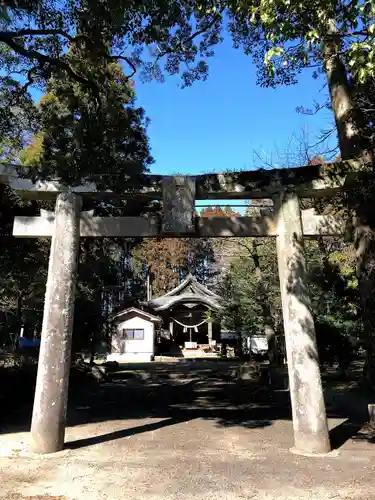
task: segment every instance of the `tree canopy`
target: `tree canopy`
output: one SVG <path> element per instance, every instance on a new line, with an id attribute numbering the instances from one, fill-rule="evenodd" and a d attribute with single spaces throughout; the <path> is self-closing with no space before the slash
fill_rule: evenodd
<path id="1" fill-rule="evenodd" d="M 270 87 L 295 84 L 302 70 L 312 70 L 312 77 L 326 76 L 331 107 L 335 120 L 341 159 L 359 156 L 372 149 L 374 120 L 372 92 L 375 73 L 374 6 L 370 0 L 357 1 L 317 0 L 307 4 L 299 0 L 127 0 L 35 0 L 6 0 L 2 3 L 0 18 L 0 62 L 3 71 L 0 77 L 0 158 L 7 161 L 21 160 L 31 169 L 26 175 L 43 178 L 58 178 L 69 185 L 92 179 L 100 188 L 121 191 L 125 185 L 145 185 L 148 168 L 152 161 L 147 136 L 147 121 L 144 110 L 136 107 L 132 78 L 137 71 L 146 79 L 163 80 L 166 73 L 181 75 L 185 87 L 208 76 L 208 61 L 228 31 L 235 46 L 251 56 L 258 69 L 258 84 Z M 124 279 L 133 280 L 134 288 L 147 267 L 153 274 L 154 294 L 163 293 L 175 285 L 190 270 L 206 282 L 217 270 L 218 246 L 211 240 L 185 240 L 181 242 L 164 239 L 131 243 L 135 246 L 133 261 L 139 272 L 124 271 L 123 263 L 128 258 L 122 242 L 92 241 L 81 245 L 80 286 L 77 301 L 97 319 L 84 325 L 89 336 L 104 319 L 102 290 L 106 289 L 106 307 L 113 307 Z M 362 300 L 360 307 L 354 306 L 352 278 L 343 275 L 350 256 L 345 246 L 333 250 L 340 261 L 339 270 L 329 260 L 319 261 L 316 248 L 307 246 L 319 279 L 315 284 L 314 298 L 319 317 L 327 324 L 337 323 L 338 316 L 360 309 L 368 332 L 368 352 L 372 355 L 375 351 L 371 314 L 374 282 L 372 184 L 354 190 L 351 199 L 343 197 L 332 208 L 351 208 L 358 217 L 357 237 L 358 278 Z M 247 322 L 246 328 L 278 327 L 274 253 L 270 243 L 240 239 L 235 245 L 244 251 L 230 263 L 226 279 L 228 306 L 235 324 Z M 19 308 L 19 297 L 40 297 L 44 276 L 39 257 L 47 258 L 47 251 L 42 241 L 36 241 L 21 248 L 16 265 L 11 264 L 12 244 L 4 250 L 1 281 L 6 302 Z M 144 208 L 140 203 L 89 203 L 97 214 L 141 213 Z M 7 193 L 2 212 L 17 213 L 26 210 L 35 215 L 42 205 L 25 206 L 17 201 L 8 201 Z M 28 286 L 26 275 L 32 261 L 40 278 L 34 291 Z M 43 91 L 44 95 L 38 106 L 32 101 L 31 88 Z M 322 290 L 329 295 L 330 312 L 321 310 Z M 3 218 L 2 237 L 10 236 L 11 218 Z M 202 215 L 235 215 L 227 209 L 206 211 Z M 341 309 L 338 289 L 346 298 L 346 310 Z M 329 264 L 331 283 L 324 281 Z M 245 272 L 255 278 L 250 282 L 245 277 Z M 326 256 L 324 244 L 319 251 Z"/>
<path id="2" fill-rule="evenodd" d="M 96 59 L 99 55 L 109 61 L 121 61 L 127 69 L 124 74 L 130 79 L 137 70 L 145 77 L 163 80 L 164 73 L 181 74 L 185 86 L 197 79 L 206 78 L 208 73 L 208 60 L 214 53 L 215 46 L 222 41 L 226 30 L 230 32 L 235 47 L 242 47 L 246 54 L 251 55 L 258 68 L 260 85 L 272 86 L 295 83 L 300 72 L 306 68 L 315 68 L 314 76 L 325 73 L 329 88 L 332 109 L 335 117 L 342 158 L 361 154 L 364 147 L 359 133 L 361 114 L 350 92 L 349 82 L 351 78 L 362 84 L 375 74 L 374 21 L 374 6 L 371 0 L 346 2 L 317 0 L 307 5 L 299 0 L 202 0 L 173 2 L 169 0 L 145 1 L 101 0 L 92 5 L 86 0 L 64 1 L 39 0 L 35 2 L 4 2 L 0 25 L 1 61 L 8 77 L 20 73 L 24 83 L 21 90 L 26 91 L 30 85 L 46 85 L 56 68 L 66 73 L 69 78 L 82 84 L 99 100 L 99 84 L 94 65 L 73 65 L 69 59 L 69 48 L 84 51 Z"/>

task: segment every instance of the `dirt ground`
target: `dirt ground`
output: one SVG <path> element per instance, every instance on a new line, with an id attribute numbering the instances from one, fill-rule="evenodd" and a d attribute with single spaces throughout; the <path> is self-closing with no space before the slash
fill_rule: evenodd
<path id="1" fill-rule="evenodd" d="M 48 499 L 195 500 L 211 499 L 230 500 L 248 499 L 259 500 L 311 499 L 316 500 L 373 500 L 375 496 L 375 445 L 367 439 L 360 439 L 361 421 L 346 418 L 350 415 L 329 405 L 328 412 L 334 451 L 330 456 L 309 458 L 292 454 L 289 450 L 293 443 L 293 432 L 287 393 L 235 382 L 226 375 L 229 365 L 219 369 L 197 364 L 183 367 L 173 366 L 154 367 L 151 371 L 140 370 L 137 377 L 103 385 L 99 390 L 83 392 L 71 399 L 65 449 L 55 455 L 39 456 L 27 452 L 29 415 L 16 415 L 0 430 L 0 498 L 4 500 Z"/>

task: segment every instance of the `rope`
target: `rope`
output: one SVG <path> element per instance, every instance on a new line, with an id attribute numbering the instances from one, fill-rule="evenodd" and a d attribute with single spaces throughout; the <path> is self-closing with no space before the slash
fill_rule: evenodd
<path id="1" fill-rule="evenodd" d="M 185 328 L 197 328 L 206 322 L 206 319 L 201 322 L 194 325 L 186 325 L 179 321 L 174 318 L 171 319 L 176 322 L 178 324 Z"/>

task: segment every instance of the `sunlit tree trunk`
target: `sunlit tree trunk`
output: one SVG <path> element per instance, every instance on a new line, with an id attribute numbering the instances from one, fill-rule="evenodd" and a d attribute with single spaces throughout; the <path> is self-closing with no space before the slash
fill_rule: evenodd
<path id="1" fill-rule="evenodd" d="M 325 27 L 325 36 L 322 43 L 324 63 L 331 101 L 333 114 L 335 119 L 341 156 L 343 160 L 364 155 L 364 152 L 360 135 L 360 120 L 361 113 L 356 107 L 353 100 L 349 82 L 345 65 L 340 55 L 341 47 L 341 42 L 336 25 L 335 20 L 328 20 Z"/>
<path id="2" fill-rule="evenodd" d="M 326 35 L 323 42 L 324 65 L 336 124 L 340 151 L 342 160 L 353 158 L 361 158 L 372 170 L 371 159 L 366 153 L 360 131 L 362 126 L 361 110 L 356 107 L 352 95 L 345 65 L 340 55 L 341 43 L 335 21 L 330 19 L 326 25 Z M 357 251 L 357 272 L 367 355 L 364 370 L 364 376 L 371 385 L 375 386 L 375 325 L 373 317 L 375 311 L 374 288 L 375 266 L 374 225 L 370 223 L 366 215 L 368 203 L 373 201 L 363 194 L 364 189 L 368 190 L 368 186 L 357 186 L 355 191 L 348 198 L 348 210 L 355 216 L 354 241 Z"/>

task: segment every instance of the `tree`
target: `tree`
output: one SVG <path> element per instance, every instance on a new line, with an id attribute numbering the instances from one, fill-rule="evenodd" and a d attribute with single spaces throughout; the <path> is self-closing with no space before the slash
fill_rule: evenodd
<path id="1" fill-rule="evenodd" d="M 82 90 L 80 84 L 70 82 L 57 77 L 50 81 L 47 95 L 40 102 L 41 128 L 31 144 L 23 154 L 22 160 L 25 165 L 33 168 L 32 173 L 40 178 L 58 178 L 69 185 L 79 184 L 83 181 L 93 181 L 102 189 L 112 189 L 116 191 L 144 183 L 143 176 L 152 160 L 150 156 L 143 109 L 136 108 L 129 102 L 130 98 L 134 101 L 126 81 L 122 80 L 123 75 L 119 66 L 112 63 L 108 68 L 108 73 L 101 95 L 101 111 L 93 109 L 89 98 Z M 93 170 L 93 157 L 98 167 Z"/>
<path id="2" fill-rule="evenodd" d="M 169 0 L 126 2 L 119 0 L 102 0 L 89 8 L 87 1 L 51 2 L 40 0 L 36 2 L 6 3 L 0 37 L 12 59 L 17 59 L 30 84 L 34 76 L 47 82 L 56 66 L 73 79 L 88 86 L 94 94 L 99 92 L 95 81 L 95 73 L 88 68 L 77 68 L 71 65 L 65 54 L 67 45 L 84 46 L 87 52 L 96 53 L 103 43 L 97 20 L 101 19 L 101 26 L 105 25 L 105 42 L 112 50 L 106 52 L 106 59 L 123 60 L 133 72 L 140 69 L 150 77 L 163 79 L 163 72 L 158 63 L 164 60 L 164 70 L 172 74 L 179 73 L 182 65 L 187 68 L 182 74 L 184 84 L 189 86 L 195 79 L 206 78 L 208 69 L 207 59 L 212 56 L 214 46 L 222 40 L 222 34 L 226 19 L 236 47 L 243 46 L 246 53 L 252 54 L 259 70 L 259 84 L 270 86 L 295 83 L 299 72 L 314 65 L 317 74 L 326 73 L 334 116 L 336 121 L 342 158 L 347 158 L 361 153 L 363 146 L 358 132 L 361 119 L 350 92 L 349 75 L 361 82 L 375 74 L 373 8 L 371 0 L 360 2 L 317 1 L 307 7 L 301 0 L 275 2 L 271 0 L 199 0 L 195 2 L 182 1 L 177 4 Z M 154 60 L 145 62 L 142 57 L 144 46 L 150 47 Z M 21 27 L 19 13 L 29 14 L 21 17 Z"/>
<path id="3" fill-rule="evenodd" d="M 195 276 L 199 282 L 206 286 L 213 287 L 220 270 L 217 269 L 217 265 L 213 242 L 213 238 L 191 238 L 187 241 L 188 249 L 188 271 Z"/>
<path id="4" fill-rule="evenodd" d="M 353 358 L 358 345 L 363 343 L 362 321 L 360 315 L 360 307 L 358 285 L 358 281 L 356 277 L 356 259 L 353 245 L 343 242 L 341 238 L 318 238 L 318 240 L 307 242 L 306 247 L 307 260 L 309 264 L 309 273 L 312 307 L 314 314 L 318 348 L 320 361 L 323 365 L 337 363 L 344 373 Z"/>
<path id="5" fill-rule="evenodd" d="M 49 243 L 46 239 L 17 239 L 12 236 L 13 220 L 15 215 L 31 216 L 37 213 L 37 203 L 24 203 L 7 187 L 2 184 L 0 200 L 0 288 L 0 343 L 8 347 L 14 347 L 22 325 L 28 322 L 33 326 L 41 321 L 47 271 Z"/>
<path id="6" fill-rule="evenodd" d="M 0 76 L 0 160 L 9 163 L 14 162 L 17 158 L 25 143 L 29 139 L 30 135 L 36 131 L 38 120 L 38 111 L 29 94 L 24 94 L 22 99 L 16 97 L 20 89 L 20 83 L 8 76 Z"/>
<path id="7" fill-rule="evenodd" d="M 162 80 L 163 76 L 157 63 L 164 59 L 164 69 L 173 75 L 178 72 L 182 63 L 186 69 L 182 75 L 185 84 L 190 84 L 193 80 L 206 77 L 207 65 L 204 60 L 211 55 L 211 46 L 218 42 L 217 31 L 222 19 L 220 14 L 213 8 L 214 2 L 200 1 L 196 2 L 184 1 L 176 3 L 171 0 L 156 0 L 152 2 L 145 0 L 99 0 L 93 4 L 85 0 L 50 0 L 22 1 L 5 0 L 0 19 L 0 43 L 4 48 L 7 60 L 13 63 L 12 71 L 17 71 L 25 82 L 24 91 L 35 84 L 48 82 L 56 70 L 63 71 L 65 76 L 86 86 L 95 96 L 101 88 L 88 68 L 78 68 L 72 65 L 66 55 L 66 49 L 73 44 L 78 47 L 84 44 L 87 52 L 96 53 L 103 43 L 110 49 L 105 56 L 109 61 L 122 61 L 128 69 L 127 75 L 130 79 L 137 70 L 142 69 L 145 78 L 155 77 Z M 149 52 L 156 57 L 156 62 L 150 62 Z M 204 59 L 194 64 L 198 54 Z M 148 57 L 142 58 L 145 47 Z"/>
<path id="8" fill-rule="evenodd" d="M 176 287 L 189 273 L 193 274 L 202 284 L 209 285 L 212 281 L 213 275 L 215 272 L 213 264 L 215 259 L 211 239 L 207 238 L 157 238 L 153 239 L 145 239 L 133 249 L 133 259 L 142 263 L 142 271 L 145 271 L 144 280 L 149 272 L 153 297 L 164 294 Z"/>
<path id="9" fill-rule="evenodd" d="M 94 78 L 99 89 L 95 96 L 87 92 L 86 85 L 68 78 L 60 71 L 55 71 L 49 81 L 46 96 L 41 100 L 40 107 L 41 127 L 32 144 L 26 150 L 22 159 L 24 164 L 33 168 L 33 177 L 44 178 L 57 178 L 68 185 L 80 184 L 84 181 L 94 181 L 100 189 L 112 189 L 118 191 L 125 187 L 129 190 L 133 186 L 147 183 L 143 176 L 152 160 L 149 151 L 144 110 L 134 106 L 135 94 L 120 65 L 110 60 L 109 53 L 113 41 L 111 32 L 107 37 L 103 37 L 95 52 L 86 42 L 79 46 L 72 44 L 65 58 L 70 67 L 82 72 L 86 71 Z M 90 11 L 91 15 L 81 20 L 81 35 L 85 35 L 88 23 L 91 30 L 105 30 L 107 26 L 105 20 L 93 18 L 94 12 Z M 93 157 L 99 167 L 93 171 Z"/>
<path id="10" fill-rule="evenodd" d="M 227 329 L 238 331 L 243 339 L 251 335 L 265 334 L 271 346 L 279 342 L 282 329 L 281 300 L 276 257 L 275 240 L 268 238 L 230 238 L 226 243 L 232 250 L 229 268 L 221 277 L 219 288 L 219 293 L 223 296 L 225 305 L 222 314 L 222 322 Z M 272 354 L 276 354 L 276 350 L 272 350 Z M 277 361 L 273 356 L 271 361 Z"/>
<path id="11" fill-rule="evenodd" d="M 219 206 L 212 207 L 208 206 L 201 210 L 200 217 L 221 217 L 240 216 L 239 212 L 237 212 L 233 211 L 232 207 L 228 206 L 226 206 L 223 208 Z"/>
<path id="12" fill-rule="evenodd" d="M 311 296 L 314 315 L 320 360 L 323 366 L 337 362 L 344 373 L 353 358 L 357 346 L 363 342 L 361 323 L 359 312 L 359 298 L 357 282 L 355 275 L 355 254 L 352 246 L 344 243 L 337 238 L 328 238 L 315 241 L 307 242 L 306 247 Z M 283 330 L 280 289 L 275 243 L 272 238 L 232 238 L 232 259 L 228 270 L 221 278 L 220 292 L 225 301 L 222 321 L 227 328 L 239 331 L 244 335 L 266 334 L 272 346 L 276 342 L 280 354 L 283 344 L 282 338 Z M 269 354 L 276 354 L 273 349 Z"/>
<path id="13" fill-rule="evenodd" d="M 363 118 L 363 122 L 361 130 L 361 134 L 366 142 L 366 146 L 368 150 L 374 150 L 375 144 L 375 133 L 374 129 L 375 123 L 375 78 L 369 78 L 363 84 L 355 81 L 351 81 L 353 96 L 353 98 L 357 107 L 361 110 Z"/>
<path id="14" fill-rule="evenodd" d="M 73 341 L 73 351 L 90 349 L 92 362 L 96 346 L 100 341 L 108 342 L 110 317 L 120 305 L 119 294 L 124 288 L 125 274 L 121 262 L 126 249 L 121 241 L 104 238 L 87 238 L 81 241 L 78 273 Z"/>
<path id="15" fill-rule="evenodd" d="M 64 62 L 74 71 L 90 74 L 101 92 L 89 92 L 86 83 L 74 78 L 60 64 L 52 65 L 49 72 L 48 91 L 38 108 L 39 128 L 32 141 L 21 156 L 33 177 L 48 179 L 57 178 L 69 185 L 79 184 L 83 181 L 94 181 L 100 189 L 110 189 L 117 192 L 144 184 L 144 176 L 152 160 L 150 155 L 143 109 L 134 107 L 135 94 L 120 65 L 109 55 L 114 42 L 110 24 L 106 18 L 96 18 L 86 1 L 80 4 L 87 6 L 80 15 L 80 33 L 85 41 L 80 44 L 73 42 L 64 56 Z M 117 293 L 122 285 L 121 259 L 118 255 L 125 248 L 122 241 L 88 239 L 82 241 L 79 271 L 74 343 L 75 349 L 94 344 L 103 334 L 103 327 L 108 315 L 108 308 L 104 307 L 111 301 L 111 311 L 116 305 L 115 294 L 103 301 L 103 293 L 110 289 Z M 85 199 L 84 209 L 94 209 L 98 215 L 112 214 L 132 215 L 134 211 L 141 213 L 144 203 L 109 200 L 105 203 Z M 95 49 L 86 41 L 84 34 L 96 32 L 97 42 Z M 34 253 L 29 253 L 26 259 L 35 259 Z M 14 289 L 22 290 L 17 283 Z M 44 253 L 45 264 L 49 260 Z M 99 166 L 93 169 L 95 162 Z"/>
<path id="16" fill-rule="evenodd" d="M 374 320 L 375 302 L 374 298 L 375 280 L 375 220 L 372 208 L 375 202 L 374 193 L 374 183 L 371 173 L 369 178 L 361 179 L 348 194 L 346 202 L 355 218 L 355 225 L 352 236 L 356 250 L 357 263 L 356 268 L 361 301 L 360 306 L 364 329 L 363 339 L 366 352 L 366 360 L 364 368 L 365 379 L 373 388 L 375 384 L 375 327 Z M 351 84 L 354 102 L 362 112 L 363 120 L 360 132 L 368 150 L 374 151 L 374 120 L 375 116 L 373 95 L 374 85 L 374 78 L 370 78 L 363 82 L 352 79 Z"/>
<path id="17" fill-rule="evenodd" d="M 22 90 L 26 91 L 29 87 L 39 83 L 44 85 L 57 70 L 65 72 L 65 76 L 90 88 L 95 94 L 99 89 L 95 82 L 94 75 L 90 73 L 90 68 L 78 68 L 72 64 L 66 54 L 67 47 L 74 45 L 78 47 L 85 46 L 85 50 L 94 53 L 113 40 L 116 34 L 125 34 L 130 21 L 136 21 L 135 17 L 136 13 L 129 4 L 129 17 L 125 16 L 126 3 L 118 0 L 102 0 L 90 5 L 86 0 L 58 1 L 53 0 L 17 1 L 7 0 L 2 7 L 0 30 L 1 55 L 10 68 L 12 73 L 18 72 L 26 81 Z M 132 64 L 126 57 L 108 52 L 104 55 L 110 62 L 122 59 L 129 64 L 133 71 Z"/>
<path id="18" fill-rule="evenodd" d="M 282 1 L 278 2 L 257 0 L 253 1 L 235 2 L 231 11 L 231 28 L 236 46 L 243 45 L 246 52 L 252 54 L 258 67 L 260 84 L 270 86 L 296 83 L 298 74 L 305 68 L 314 67 L 316 76 L 325 72 L 330 94 L 332 110 L 335 118 L 342 159 L 363 154 L 363 145 L 359 133 L 361 117 L 350 93 L 349 74 L 359 81 L 363 81 L 368 77 L 373 76 L 375 69 L 373 44 L 374 40 L 373 7 L 371 1 L 357 2 L 318 1 L 307 6 L 298 0 L 290 2 Z M 369 58 L 366 64 L 366 51 Z"/>

